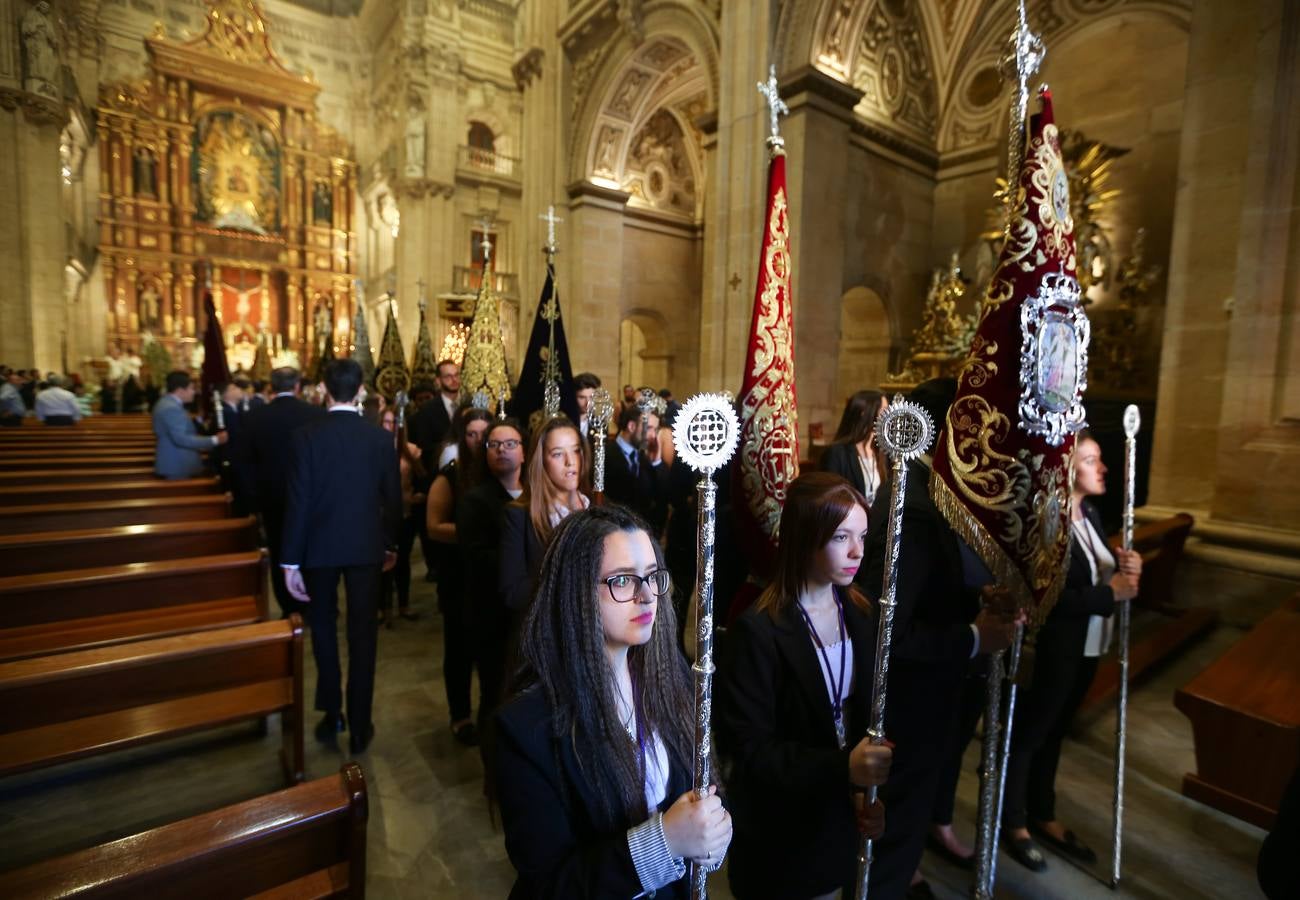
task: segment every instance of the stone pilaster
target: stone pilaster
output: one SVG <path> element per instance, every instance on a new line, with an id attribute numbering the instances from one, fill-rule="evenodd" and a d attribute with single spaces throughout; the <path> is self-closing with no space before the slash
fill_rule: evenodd
<path id="1" fill-rule="evenodd" d="M 569 198 L 567 232 L 570 236 L 567 266 L 569 271 L 582 273 L 575 289 L 568 290 L 566 312 L 566 335 L 572 346 L 582 349 L 574 364 L 596 374 L 614 395 L 618 376 L 618 360 L 621 295 L 623 290 L 624 214 L 629 195 L 625 192 L 584 182 L 568 185 Z"/>

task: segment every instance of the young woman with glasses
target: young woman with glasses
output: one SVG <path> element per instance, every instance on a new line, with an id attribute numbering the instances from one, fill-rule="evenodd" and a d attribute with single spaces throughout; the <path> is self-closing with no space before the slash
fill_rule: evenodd
<path id="1" fill-rule="evenodd" d="M 893 751 L 868 741 L 876 633 L 874 611 L 852 583 L 862 560 L 868 521 L 866 501 L 845 479 L 830 473 L 811 471 L 790 484 L 781 518 L 775 577 L 759 599 L 729 630 L 727 658 L 718 666 L 717 739 L 737 828 L 728 879 L 737 898 L 779 897 L 794 900 L 835 897 L 854 882 L 861 833 L 878 838 L 884 831 L 884 812 L 879 803 L 867 810 L 862 789 L 885 783 Z"/>
<path id="2" fill-rule="evenodd" d="M 576 425 L 563 415 L 546 420 L 534 437 L 523 483 L 524 493 L 507 507 L 502 532 L 498 591 L 511 616 L 520 618 L 531 600 L 545 549 L 557 525 L 571 513 L 587 508 L 591 503 L 585 491 L 587 471 L 584 443 Z"/>
<path id="3" fill-rule="evenodd" d="M 686 897 L 690 891 L 685 876 L 690 861 L 712 870 L 720 866 L 731 838 L 731 821 L 714 788 L 701 800 L 690 791 L 693 732 L 693 697 L 688 668 L 678 650 L 672 603 L 665 602 L 671 586 L 659 548 L 638 516 L 611 505 L 573 513 L 557 527 L 544 560 L 536 597 L 523 622 L 518 692 L 497 714 L 497 776 L 507 852 L 518 874 L 511 898 Z"/>

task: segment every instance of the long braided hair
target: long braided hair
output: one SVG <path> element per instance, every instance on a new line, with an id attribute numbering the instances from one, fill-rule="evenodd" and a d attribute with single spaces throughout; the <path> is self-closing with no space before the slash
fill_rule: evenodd
<path id="1" fill-rule="evenodd" d="M 661 551 L 643 520 L 630 511 L 613 504 L 572 513 L 555 529 L 543 563 L 536 595 L 521 629 L 517 692 L 539 687 L 552 711 L 553 740 L 569 741 L 602 806 L 603 828 L 616 828 L 620 822 L 644 820 L 648 814 L 639 750 L 625 729 L 617 709 L 614 678 L 606 653 L 600 609 L 600 578 L 606 536 L 618 532 L 644 531 L 654 548 L 658 568 L 664 567 Z M 687 664 L 677 645 L 674 605 L 665 598 L 659 602 L 650 640 L 644 645 L 630 647 L 628 657 L 641 724 L 646 735 L 657 734 L 679 765 L 690 766 L 693 736 L 693 697 Z"/>

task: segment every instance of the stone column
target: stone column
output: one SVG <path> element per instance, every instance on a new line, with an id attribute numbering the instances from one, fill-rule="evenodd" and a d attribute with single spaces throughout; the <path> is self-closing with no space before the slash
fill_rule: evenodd
<path id="1" fill-rule="evenodd" d="M 585 354 L 574 365 L 595 373 L 606 386 L 616 385 L 618 379 L 619 333 L 623 271 L 623 215 L 630 194 L 582 181 L 569 186 L 568 232 L 570 236 L 569 271 L 582 273 L 578 289 L 568 291 L 566 311 L 566 335 L 572 346 L 583 348 Z"/>

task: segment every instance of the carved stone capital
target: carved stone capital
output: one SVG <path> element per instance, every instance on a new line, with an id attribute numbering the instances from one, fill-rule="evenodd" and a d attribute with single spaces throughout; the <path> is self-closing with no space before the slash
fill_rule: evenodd
<path id="1" fill-rule="evenodd" d="M 443 197 L 450 200 L 454 195 L 455 191 L 454 185 L 427 178 L 406 178 L 400 180 L 398 188 L 400 195 L 414 199 L 419 199 L 425 197 Z"/>
<path id="2" fill-rule="evenodd" d="M 534 78 L 540 78 L 545 55 L 542 48 L 534 46 L 525 51 L 515 62 L 512 66 L 512 74 L 517 86 L 521 91 L 527 89 Z"/>
<path id="3" fill-rule="evenodd" d="M 9 87 L 0 87 L 0 108 L 11 111 L 21 108 L 27 121 L 35 125 L 56 124 L 61 126 L 67 122 L 69 117 L 67 107 L 62 103 L 41 95 Z"/>

